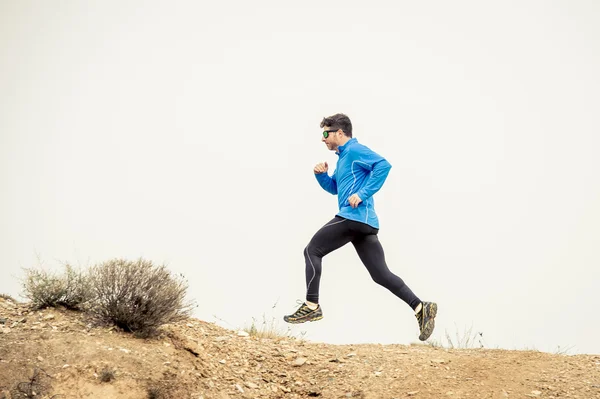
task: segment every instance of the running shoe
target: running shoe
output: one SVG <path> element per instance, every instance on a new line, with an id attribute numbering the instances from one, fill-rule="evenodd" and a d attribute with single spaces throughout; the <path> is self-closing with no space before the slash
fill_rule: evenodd
<path id="1" fill-rule="evenodd" d="M 423 341 L 427 340 L 431 335 L 434 329 L 435 325 L 435 319 L 437 312 L 437 304 L 432 302 L 422 302 L 422 307 L 420 312 L 415 315 L 417 319 L 419 324 L 420 332 L 419 339 Z"/>
<path id="2" fill-rule="evenodd" d="M 289 323 L 296 324 L 303 323 L 309 321 L 316 321 L 322 319 L 323 315 L 322 310 L 320 305 L 314 310 L 310 309 L 304 301 L 301 306 L 293 314 L 284 316 L 284 321 Z"/>

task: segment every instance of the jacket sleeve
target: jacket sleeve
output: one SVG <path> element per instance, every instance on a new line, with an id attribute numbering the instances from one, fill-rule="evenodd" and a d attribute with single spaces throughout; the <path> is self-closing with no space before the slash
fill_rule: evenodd
<path id="1" fill-rule="evenodd" d="M 337 194 L 337 184 L 335 178 L 335 171 L 332 178 L 326 173 L 328 172 L 323 172 L 325 173 L 315 173 L 315 176 L 318 182 L 324 190 L 332 194 Z"/>
<path id="2" fill-rule="evenodd" d="M 356 192 L 362 201 L 365 201 L 381 189 L 387 177 L 392 166 L 385 158 L 366 147 L 362 147 L 356 154 L 355 165 L 362 168 L 370 174 L 362 188 Z"/>

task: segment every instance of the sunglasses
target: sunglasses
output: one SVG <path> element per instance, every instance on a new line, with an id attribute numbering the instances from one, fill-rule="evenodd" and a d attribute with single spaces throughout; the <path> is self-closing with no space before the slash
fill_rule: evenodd
<path id="1" fill-rule="evenodd" d="M 334 133 L 338 131 L 340 129 L 336 129 L 334 130 L 327 130 L 323 131 L 323 136 L 324 138 L 328 138 L 329 137 L 329 133 Z"/>

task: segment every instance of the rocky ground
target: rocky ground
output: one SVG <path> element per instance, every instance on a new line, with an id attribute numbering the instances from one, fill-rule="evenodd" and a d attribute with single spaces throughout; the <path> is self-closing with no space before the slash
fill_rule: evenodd
<path id="1" fill-rule="evenodd" d="M 287 338 L 266 339 L 222 328 L 214 324 L 195 319 L 165 327 L 159 337 L 141 339 L 107 326 L 97 326 L 84 314 L 61 309 L 31 310 L 26 305 L 0 298 L 0 399 L 41 398 L 67 399 L 72 398 L 193 398 L 216 399 L 239 398 L 413 398 L 417 399 L 462 398 L 600 398 L 600 355 L 561 355 L 530 351 L 444 349 L 425 345 L 328 345 Z"/>

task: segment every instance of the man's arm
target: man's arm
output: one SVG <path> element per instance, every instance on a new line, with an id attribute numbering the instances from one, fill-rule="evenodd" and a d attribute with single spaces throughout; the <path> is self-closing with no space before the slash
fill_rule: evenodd
<path id="1" fill-rule="evenodd" d="M 323 189 L 328 192 L 332 194 L 337 194 L 337 184 L 335 178 L 330 177 L 327 173 L 328 172 L 323 172 L 321 173 L 315 173 L 315 176 L 317 180 Z"/>
<path id="2" fill-rule="evenodd" d="M 387 177 L 392 166 L 387 160 L 367 147 L 363 146 L 356 153 L 356 159 L 353 164 L 362 168 L 371 173 L 364 186 L 359 190 L 356 193 L 362 201 L 365 201 L 381 189 Z"/>
<path id="3" fill-rule="evenodd" d="M 323 189 L 332 194 L 337 194 L 337 184 L 335 178 L 335 170 L 332 178 L 327 174 L 328 170 L 328 166 L 327 162 L 316 164 L 313 171 L 317 180 Z"/>

